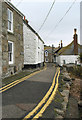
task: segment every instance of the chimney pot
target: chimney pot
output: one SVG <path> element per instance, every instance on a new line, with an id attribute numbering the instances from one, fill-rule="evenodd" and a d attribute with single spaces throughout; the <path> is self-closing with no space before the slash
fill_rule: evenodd
<path id="1" fill-rule="evenodd" d="M 24 19 L 25 21 L 25 17 L 24 15 Z"/>
<path id="2" fill-rule="evenodd" d="M 61 49 L 63 47 L 62 40 L 61 41 Z"/>
<path id="3" fill-rule="evenodd" d="M 75 35 L 77 31 L 77 30 L 75 27 L 74 32 Z"/>

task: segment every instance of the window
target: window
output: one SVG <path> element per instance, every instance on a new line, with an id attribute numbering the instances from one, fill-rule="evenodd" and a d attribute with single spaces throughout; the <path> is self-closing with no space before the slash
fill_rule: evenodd
<path id="1" fill-rule="evenodd" d="M 45 56 L 48 56 L 48 51 L 45 51 Z"/>
<path id="2" fill-rule="evenodd" d="M 8 30 L 9 32 L 13 32 L 13 13 L 9 8 L 8 10 Z"/>
<path id="3" fill-rule="evenodd" d="M 45 58 L 45 62 L 48 62 L 48 58 Z"/>
<path id="4" fill-rule="evenodd" d="M 13 64 L 13 42 L 8 41 L 8 52 L 9 60 L 9 64 Z"/>
<path id="5" fill-rule="evenodd" d="M 66 62 L 67 61 L 63 60 L 63 64 L 66 64 Z"/>

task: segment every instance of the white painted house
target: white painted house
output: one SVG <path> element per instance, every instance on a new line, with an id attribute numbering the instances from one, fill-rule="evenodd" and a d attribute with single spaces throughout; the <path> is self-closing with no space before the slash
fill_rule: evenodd
<path id="1" fill-rule="evenodd" d="M 44 42 L 43 41 L 33 28 L 28 24 L 27 20 L 24 20 L 23 25 L 23 30 L 24 44 L 24 66 L 27 67 L 35 67 L 39 66 L 39 67 L 44 65 Z"/>
<path id="2" fill-rule="evenodd" d="M 82 49 L 82 45 L 78 44 L 78 35 L 76 33 L 76 29 L 74 29 L 74 33 L 75 31 L 73 39 L 74 37 L 74 39 L 70 44 L 64 47 L 60 47 L 62 48 L 60 49 L 56 52 L 55 52 L 54 56 L 56 61 L 54 61 L 60 65 L 60 66 L 68 64 L 80 64 L 79 59 L 78 61 L 79 54 L 80 54 Z"/>

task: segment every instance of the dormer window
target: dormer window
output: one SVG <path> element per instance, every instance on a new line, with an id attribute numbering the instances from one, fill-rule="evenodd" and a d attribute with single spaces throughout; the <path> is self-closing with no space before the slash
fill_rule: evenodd
<path id="1" fill-rule="evenodd" d="M 48 51 L 45 51 L 45 56 L 48 56 Z"/>
<path id="2" fill-rule="evenodd" d="M 9 32 L 13 32 L 13 12 L 9 9 L 7 9 L 8 13 L 7 11 L 8 15 L 8 30 Z"/>

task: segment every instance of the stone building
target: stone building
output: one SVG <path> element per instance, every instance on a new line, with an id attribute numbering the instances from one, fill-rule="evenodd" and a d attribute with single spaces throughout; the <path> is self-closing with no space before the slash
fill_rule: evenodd
<path id="1" fill-rule="evenodd" d="M 45 44 L 44 49 L 44 61 L 49 63 L 53 63 L 54 62 L 55 64 L 56 61 L 54 55 L 54 53 L 58 52 L 61 48 L 59 43 L 59 47 L 54 47 L 53 44 L 51 48 L 51 46 L 46 46 Z M 61 44 L 62 46 L 62 43 Z"/>
<path id="2" fill-rule="evenodd" d="M 35 67 L 33 68 L 38 67 L 45 65 L 44 64 L 44 43 L 42 39 L 41 38 L 33 28 L 29 25 L 27 20 L 25 19 L 24 18 L 23 25 L 23 30 L 24 44 L 24 67 L 26 68 L 31 67 Z"/>
<path id="3" fill-rule="evenodd" d="M 3 2 L 0 2 L 0 75 L 4 77 L 4 76 L 8 76 L 15 73 L 15 72 L 20 71 L 22 70 L 24 61 L 24 56 L 23 39 L 23 14 L 15 7 L 9 2 L 7 0 Z"/>

